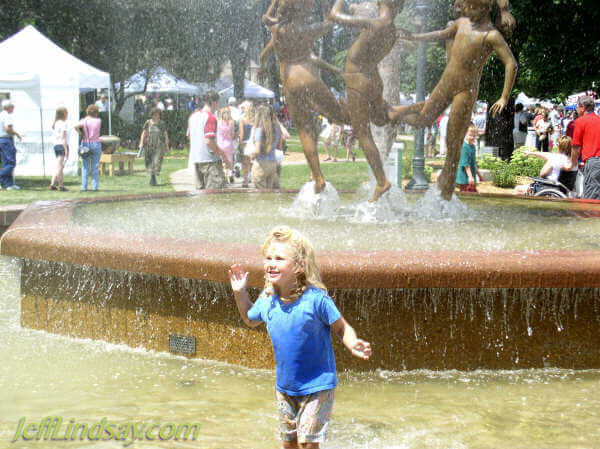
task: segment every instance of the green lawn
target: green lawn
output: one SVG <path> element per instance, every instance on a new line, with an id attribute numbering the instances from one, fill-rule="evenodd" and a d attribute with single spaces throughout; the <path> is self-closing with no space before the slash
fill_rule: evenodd
<path id="1" fill-rule="evenodd" d="M 326 180 L 330 182 L 338 190 L 353 190 L 357 188 L 368 179 L 370 169 L 366 162 L 343 162 L 345 163 L 327 164 L 321 164 L 321 169 Z M 282 189 L 299 189 L 309 180 L 310 172 L 307 165 L 303 164 L 301 165 L 287 165 L 283 167 L 280 182 Z"/>
<path id="2" fill-rule="evenodd" d="M 65 177 L 65 185 L 69 190 L 65 192 L 53 191 L 49 190 L 50 176 L 44 177 L 16 177 L 16 184 L 20 186 L 22 190 L 16 191 L 0 190 L 0 205 L 25 204 L 37 201 L 44 201 L 101 196 L 143 194 L 174 191 L 170 181 L 170 176 L 173 172 L 187 167 L 187 151 L 181 151 L 179 157 L 168 157 L 164 159 L 158 186 L 154 187 L 149 186 L 149 177 L 144 168 L 144 163 L 142 159 L 136 159 L 134 165 L 134 175 L 100 176 L 99 193 L 80 191 L 81 178 L 74 176 Z M 326 180 L 332 183 L 337 190 L 352 190 L 357 188 L 369 178 L 369 168 L 366 162 L 359 161 L 354 163 L 348 162 L 342 162 L 334 164 L 320 164 Z M 310 175 L 307 164 L 287 165 L 283 167 L 281 185 L 282 189 L 300 189 L 308 180 Z M 288 143 L 288 152 L 303 152 L 297 134 L 293 133 Z M 412 142 L 405 142 L 405 164 L 409 163 L 412 153 Z M 345 157 L 345 151 L 341 146 L 338 155 L 342 161 Z M 358 159 L 364 157 L 362 151 L 355 147 Z M 319 148 L 319 154 L 326 154 L 321 142 Z"/>
<path id="3" fill-rule="evenodd" d="M 49 190 L 50 177 L 16 177 L 15 182 L 22 189 L 17 191 L 0 190 L 0 205 L 21 204 L 44 200 L 55 200 L 98 196 L 140 194 L 174 191 L 169 180 L 171 172 L 187 167 L 187 158 L 165 158 L 163 164 L 158 186 L 153 187 L 149 186 L 149 175 L 145 172 L 143 159 L 136 159 L 134 165 L 134 175 L 121 175 L 114 176 L 100 175 L 99 184 L 99 192 L 81 192 L 81 178 L 74 176 L 65 177 L 65 187 L 70 190 L 63 192 Z"/>

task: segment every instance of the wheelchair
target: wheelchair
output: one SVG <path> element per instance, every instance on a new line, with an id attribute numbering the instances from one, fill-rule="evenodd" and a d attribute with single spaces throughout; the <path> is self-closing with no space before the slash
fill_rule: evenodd
<path id="1" fill-rule="evenodd" d="M 557 198 L 574 198 L 578 197 L 576 190 L 577 171 L 568 171 L 562 170 L 557 181 L 553 181 L 543 178 L 532 177 L 533 182 L 529 187 L 527 195 L 538 197 Z"/>

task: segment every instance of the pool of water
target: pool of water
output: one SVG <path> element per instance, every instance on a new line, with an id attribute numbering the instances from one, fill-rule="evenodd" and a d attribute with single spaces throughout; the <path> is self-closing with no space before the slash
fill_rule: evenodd
<path id="1" fill-rule="evenodd" d="M 197 441 L 135 441 L 129 448 L 278 448 L 276 404 L 274 398 L 274 373 L 269 370 L 252 370 L 233 365 L 184 358 L 83 339 L 74 339 L 21 328 L 19 322 L 20 305 L 19 260 L 1 257 L 0 262 L 0 419 L 0 447 L 29 448 L 107 448 L 124 447 L 124 443 L 112 441 L 18 441 L 10 445 L 22 417 L 29 423 L 38 423 L 47 416 L 61 416 L 65 423 L 72 419 L 92 425 L 105 418 L 112 423 L 161 424 L 200 423 Z M 579 448 L 594 447 L 600 439 L 600 370 L 579 371 L 547 368 L 542 370 L 443 372 L 421 371 L 354 373 L 341 373 L 328 440 L 322 447 L 339 449 L 478 448 L 484 449 Z"/>
<path id="2" fill-rule="evenodd" d="M 498 198 L 476 198 L 464 197 L 454 202 L 450 214 L 439 214 L 431 204 L 426 204 L 421 197 L 397 193 L 394 197 L 375 206 L 356 199 L 355 195 L 342 195 L 337 209 L 316 217 L 292 206 L 295 194 L 221 194 L 138 201 L 126 201 L 77 205 L 73 215 L 73 222 L 79 225 L 97 228 L 103 231 L 118 231 L 142 234 L 261 245 L 268 229 L 278 224 L 285 224 L 297 228 L 307 235 L 317 250 L 451 250 L 467 251 L 532 250 L 594 250 L 600 248 L 600 221 L 572 210 L 569 203 Z"/>

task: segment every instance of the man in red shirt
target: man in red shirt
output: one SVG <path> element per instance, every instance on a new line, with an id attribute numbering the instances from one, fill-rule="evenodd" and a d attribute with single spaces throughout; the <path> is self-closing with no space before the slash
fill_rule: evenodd
<path id="1" fill-rule="evenodd" d="M 572 143 L 574 153 L 573 156 L 574 162 L 579 156 L 585 165 L 584 172 L 584 183 L 583 198 L 590 199 L 600 199 L 600 117 L 594 111 L 594 101 L 592 97 L 588 96 L 579 97 L 577 108 L 579 118 L 575 121 L 575 125 Z"/>

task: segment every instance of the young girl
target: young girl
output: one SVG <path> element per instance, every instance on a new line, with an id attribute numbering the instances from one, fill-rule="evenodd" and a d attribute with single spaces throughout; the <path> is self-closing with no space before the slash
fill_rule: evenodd
<path id="1" fill-rule="evenodd" d="M 416 127 L 430 126 L 447 106 L 452 105 L 448 125 L 446 162 L 439 179 L 439 185 L 443 198 L 449 200 L 455 187 L 455 181 L 462 140 L 470 123 L 473 107 L 478 96 L 479 84 L 484 64 L 494 51 L 505 65 L 505 81 L 501 98 L 490 108 L 490 113 L 494 115 L 502 111 L 507 103 L 516 77 L 517 63 L 504 37 L 510 36 L 515 20 L 508 10 L 508 0 L 461 0 L 462 16 L 452 23 L 444 30 L 408 36 L 408 39 L 431 41 L 454 39 L 446 67 L 440 80 L 426 102 L 421 102 L 414 105 L 394 107 L 389 116 L 394 121 L 399 120 Z M 490 10 L 494 2 L 500 7 L 496 29 L 490 19 Z"/>
<path id="2" fill-rule="evenodd" d="M 68 112 L 65 107 L 60 107 L 56 109 L 55 120 L 52 127 L 53 131 L 54 150 L 56 158 L 56 172 L 52 178 L 49 188 L 51 190 L 56 190 L 65 191 L 68 189 L 63 185 L 64 179 L 63 171 L 66 159 L 68 159 L 69 151 L 67 140 L 67 122 Z"/>
<path id="3" fill-rule="evenodd" d="M 279 148 L 281 144 L 282 133 L 279 123 L 276 118 L 272 107 L 267 105 L 261 105 L 256 108 L 255 115 L 255 119 L 250 144 L 253 151 L 251 156 L 254 160 L 252 167 L 252 178 L 255 188 L 260 189 L 273 189 L 275 185 L 279 184 L 277 177 L 277 155 L 275 150 Z"/>
<path id="4" fill-rule="evenodd" d="M 233 164 L 233 145 L 234 123 L 229 108 L 223 108 L 219 113 L 217 128 L 217 144 L 224 152 L 231 165 Z M 231 184 L 233 181 L 232 170 L 227 168 L 225 169 L 226 177 Z"/>
<path id="5" fill-rule="evenodd" d="M 327 293 L 321 280 L 311 245 L 299 232 L 286 226 L 279 226 L 270 231 L 262 248 L 264 258 L 265 288 L 254 304 L 250 301 L 246 290 L 248 273 L 239 265 L 232 265 L 229 275 L 239 313 L 246 324 L 254 328 L 264 321 L 272 341 L 276 364 L 276 394 L 278 405 L 281 436 L 284 448 L 317 448 L 324 440 L 333 404 L 334 390 L 337 384 L 336 369 L 330 334 L 330 328 L 342 339 L 344 345 L 357 357 L 367 360 L 371 354 L 370 343 L 357 338 L 353 328 L 346 322 Z"/>

